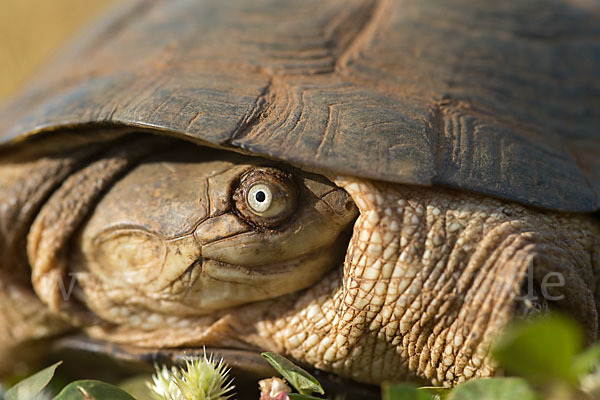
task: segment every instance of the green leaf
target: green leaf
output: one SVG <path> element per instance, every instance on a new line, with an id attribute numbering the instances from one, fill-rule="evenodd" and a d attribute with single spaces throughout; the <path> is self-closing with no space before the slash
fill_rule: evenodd
<path id="1" fill-rule="evenodd" d="M 49 383 L 54 375 L 56 368 L 63 362 L 61 361 L 46 368 L 23 380 L 17 384 L 5 393 L 5 400 L 29 400 L 33 399 L 42 392 L 42 391 Z"/>
<path id="2" fill-rule="evenodd" d="M 289 393 L 288 396 L 290 400 L 323 400 L 323 398 L 316 397 L 311 395 L 296 393 Z"/>
<path id="3" fill-rule="evenodd" d="M 381 385 L 382 387 L 382 396 L 383 400 L 434 400 L 435 398 L 433 395 L 424 390 L 421 390 L 414 386 L 409 384 L 399 383 L 389 383 L 385 382 Z"/>
<path id="4" fill-rule="evenodd" d="M 53 400 L 135 400 L 132 396 L 115 386 L 95 380 L 79 380 L 81 381 L 76 381 L 66 386 Z"/>
<path id="5" fill-rule="evenodd" d="M 437 399 L 442 400 L 446 399 L 451 390 L 452 389 L 442 387 L 430 386 L 422 386 L 424 387 L 419 387 L 418 390 L 423 391 L 430 394 L 431 395 L 437 400 Z"/>
<path id="6" fill-rule="evenodd" d="M 495 358 L 506 371 L 525 378 L 534 383 L 545 383 L 557 380 L 573 385 L 577 382 L 577 372 L 573 368 L 575 358 L 582 348 L 583 340 L 583 335 L 579 326 L 569 319 L 558 315 L 554 315 L 533 322 L 521 322 L 510 327 L 495 346 L 493 353 Z"/>
<path id="7" fill-rule="evenodd" d="M 289 383 L 301 394 L 305 394 L 309 395 L 315 392 L 319 394 L 324 394 L 324 391 L 319 381 L 306 371 L 282 356 L 270 352 L 266 352 L 261 354 L 287 381 Z"/>
<path id="8" fill-rule="evenodd" d="M 155 399 L 152 394 L 153 393 L 150 389 L 148 385 L 149 382 L 152 382 L 152 374 L 144 374 L 131 377 L 123 381 L 119 382 L 118 387 L 126 392 L 138 400 L 144 400 Z"/>
<path id="9" fill-rule="evenodd" d="M 490 379 L 477 379 L 469 381 L 458 386 L 448 394 L 447 400 L 538 400 L 537 396 L 530 388 L 528 384 L 524 379 L 518 378 L 494 378 Z"/>

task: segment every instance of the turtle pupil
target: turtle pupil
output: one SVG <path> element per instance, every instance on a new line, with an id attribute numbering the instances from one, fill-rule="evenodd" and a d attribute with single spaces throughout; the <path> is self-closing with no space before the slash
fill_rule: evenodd
<path id="1" fill-rule="evenodd" d="M 264 202 L 266 200 L 266 196 L 264 192 L 262 191 L 258 191 L 255 195 L 255 199 L 260 203 Z"/>

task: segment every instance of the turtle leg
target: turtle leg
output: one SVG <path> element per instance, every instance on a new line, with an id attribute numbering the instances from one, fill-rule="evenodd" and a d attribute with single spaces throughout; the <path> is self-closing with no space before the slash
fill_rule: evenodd
<path id="1" fill-rule="evenodd" d="M 583 323 L 591 340 L 597 337 L 598 316 L 594 294 L 596 290 L 593 254 L 599 243 L 600 230 L 596 222 L 585 216 L 539 211 L 508 202 L 447 190 L 413 187 L 351 179 L 340 179 L 336 182 L 350 192 L 360 211 L 345 260 L 343 274 L 333 273 L 321 284 L 298 299 L 281 318 L 260 323 L 258 328 L 262 335 L 272 338 L 279 350 L 323 369 L 368 382 L 414 378 L 451 386 L 472 377 L 484 377 L 494 374 L 494 366 L 488 352 L 492 341 L 514 315 L 527 293 L 522 293 L 525 282 L 530 278 L 552 307 L 563 309 Z"/>
<path id="2" fill-rule="evenodd" d="M 156 151 L 167 144 L 166 139 L 153 137 L 127 140 L 119 143 L 64 179 L 61 184 L 44 203 L 31 225 L 27 238 L 27 253 L 31 271 L 31 280 L 37 295 L 53 312 L 65 314 L 79 325 L 78 319 L 91 317 L 75 301 L 71 301 L 66 282 L 73 282 L 67 275 L 67 260 L 68 248 L 71 238 L 107 187 L 143 157 Z"/>
<path id="3" fill-rule="evenodd" d="M 58 300 L 48 308 L 51 298 L 62 298 L 61 294 L 69 289 L 69 279 L 54 279 L 51 285 L 46 285 L 48 294 L 45 299 L 43 290 L 34 291 L 35 281 L 46 281 L 58 274 L 55 259 L 56 254 L 65 250 L 71 233 L 86 215 L 87 209 L 93 205 L 92 198 L 77 191 L 85 191 L 97 195 L 103 190 L 98 181 L 107 181 L 109 176 L 98 169 L 98 158 L 115 142 L 97 143 L 74 140 L 69 134 L 57 139 L 69 142 L 61 151 L 52 150 L 44 141 L 38 142 L 21 151 L 14 149 L 7 155 L 3 154 L 0 166 L 0 275 L 0 366 L 0 376 L 12 373 L 19 368 L 18 363 L 43 356 L 44 352 L 39 350 L 45 339 L 74 328 L 72 324 L 58 314 Z M 73 180 L 96 166 L 95 185 L 90 192 L 90 186 L 79 180 L 80 185 L 73 185 Z M 130 160 L 126 157 L 113 157 L 113 163 L 126 166 Z M 98 137 L 120 136 L 111 132 L 99 132 Z M 64 202 L 56 201 L 62 194 Z M 29 258 L 27 251 L 28 239 L 30 248 Z M 39 238 L 34 247 L 31 242 Z"/>
<path id="4" fill-rule="evenodd" d="M 0 203 L 0 361 L 0 377 L 20 370 L 19 363 L 26 369 L 26 361 L 44 353 L 35 349 L 34 342 L 69 329 L 70 325 L 46 308 L 32 290 L 31 283 L 31 272 L 27 261 L 26 248 L 26 237 L 32 222 L 43 203 L 63 180 L 86 160 L 97 152 L 98 148 L 89 146 L 66 154 L 51 154 L 44 157 L 29 157 L 29 155 L 14 155 L 0 164 Z"/>

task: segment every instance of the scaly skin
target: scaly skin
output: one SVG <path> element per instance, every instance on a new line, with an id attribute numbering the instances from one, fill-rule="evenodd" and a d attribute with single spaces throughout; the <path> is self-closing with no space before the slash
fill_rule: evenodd
<path id="1" fill-rule="evenodd" d="M 348 178 L 337 182 L 352 195 L 361 212 L 349 246 L 342 275 L 336 271 L 295 301 L 293 309 L 274 319 L 256 324 L 259 336 L 272 337 L 275 349 L 320 368 L 362 381 L 376 382 L 414 377 L 429 380 L 434 384 L 454 385 L 469 378 L 490 376 L 495 370 L 488 351 L 491 342 L 514 314 L 516 297 L 520 293 L 527 267 L 533 262 L 535 280 L 540 283 L 546 272 L 556 271 L 565 275 L 565 287 L 547 288 L 551 295 L 566 297 L 554 305 L 576 316 L 586 326 L 589 339 L 595 339 L 597 334 L 597 310 L 594 297 L 597 293 L 599 260 L 597 251 L 600 235 L 598 224 L 589 217 L 545 212 L 502 201 L 435 188 L 420 188 L 371 182 Z"/>
<path id="2" fill-rule="evenodd" d="M 2 283 L 0 346 L 3 356 L 20 344 L 80 327 L 96 338 L 148 347 L 215 346 L 270 350 L 294 357 L 299 361 L 367 383 L 385 380 L 416 379 L 450 386 L 469 378 L 493 375 L 494 366 L 488 355 L 490 344 L 515 313 L 529 266 L 533 270 L 532 277 L 538 287 L 548 272 L 560 272 L 565 278 L 565 286 L 547 288 L 551 296 L 564 295 L 564 299 L 549 304 L 570 313 L 585 324 L 589 340 L 597 338 L 597 307 L 600 228 L 592 216 L 541 211 L 512 203 L 440 188 L 422 188 L 340 177 L 335 182 L 349 193 L 360 210 L 342 267 L 334 268 L 312 286 L 297 293 L 205 314 L 182 313 L 159 302 L 148 308 L 146 300 L 123 287 L 97 286 L 93 274 L 81 274 L 74 293 L 81 302 L 72 307 L 58 299 L 56 288 L 44 284 L 43 274 L 33 276 L 37 297 L 23 279 L 26 268 L 11 269 L 7 259 L 1 263 Z M 8 189 L 26 186 L 28 197 L 14 193 L 15 205 L 2 207 L 2 243 L 9 245 L 15 262 L 31 264 L 37 272 L 64 274 L 75 267 L 69 263 L 66 244 L 77 223 L 95 206 L 94 196 L 101 191 L 80 193 L 82 187 L 71 182 L 76 176 L 94 178 L 85 167 L 73 174 L 78 155 L 71 159 L 49 158 L 18 166 L 3 166 L 3 185 Z M 76 193 L 80 206 L 78 214 L 67 213 L 75 222 L 61 228 L 53 219 L 65 211 L 60 204 L 70 204 L 68 193 Z M 43 198 L 51 191 L 56 202 L 42 207 Z M 29 169 L 49 173 L 52 179 L 26 173 Z M 28 231 L 29 255 L 25 251 L 25 238 L 13 234 Z M 82 305 L 106 313 L 80 309 Z M 64 172 L 59 176 L 51 167 Z"/>
<path id="3" fill-rule="evenodd" d="M 343 267 L 332 271 L 312 287 L 300 293 L 220 312 L 210 317 L 196 318 L 161 317 L 160 324 L 150 330 L 124 326 L 105 328 L 97 326 L 87 330 L 91 335 L 102 339 L 153 347 L 215 345 L 266 349 L 291 356 L 297 360 L 363 382 L 414 379 L 451 386 L 470 378 L 491 376 L 495 371 L 489 355 L 489 345 L 513 316 L 530 264 L 537 287 L 548 272 L 559 272 L 565 276 L 565 286 L 547 288 L 549 296 L 564 295 L 564 299 L 550 304 L 575 316 L 586 326 L 588 338 L 593 341 L 597 335 L 597 310 L 594 296 L 597 292 L 600 230 L 597 222 L 588 216 L 540 211 L 512 203 L 438 188 L 424 188 L 373 182 L 344 177 L 336 182 L 350 193 L 360 210 Z"/>

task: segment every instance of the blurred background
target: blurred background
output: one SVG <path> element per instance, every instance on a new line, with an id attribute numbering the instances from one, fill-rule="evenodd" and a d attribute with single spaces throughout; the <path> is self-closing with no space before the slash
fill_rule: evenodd
<path id="1" fill-rule="evenodd" d="M 0 0 L 0 103 L 22 86 L 30 76 L 60 49 L 62 44 L 79 30 L 108 8 L 116 0 Z"/>

